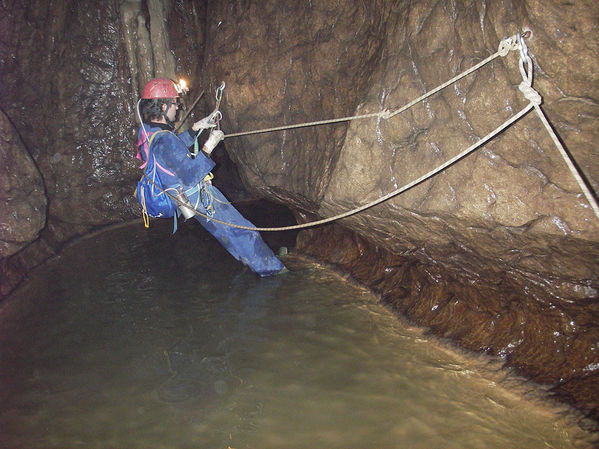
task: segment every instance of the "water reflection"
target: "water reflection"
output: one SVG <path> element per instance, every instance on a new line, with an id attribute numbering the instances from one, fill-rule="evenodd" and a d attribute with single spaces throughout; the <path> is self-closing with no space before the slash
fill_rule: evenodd
<path id="1" fill-rule="evenodd" d="M 30 282 L 0 307 L 0 447 L 47 447 L 241 448 L 358 447 L 362 448 L 433 447 L 487 448 L 504 447 L 573 447 L 585 443 L 579 430 L 568 423 L 559 410 L 525 393 L 531 389 L 479 360 L 466 358 L 393 318 L 367 291 L 353 286 L 326 269 L 297 260 L 288 262 L 298 271 L 263 280 L 245 270 L 202 230 L 185 226 L 172 238 L 168 226 L 164 228 L 127 227 L 86 239 L 32 275 Z"/>

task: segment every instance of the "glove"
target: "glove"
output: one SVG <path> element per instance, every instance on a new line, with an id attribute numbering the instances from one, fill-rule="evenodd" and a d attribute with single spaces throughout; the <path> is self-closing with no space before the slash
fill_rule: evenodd
<path id="1" fill-rule="evenodd" d="M 224 139 L 224 135 L 223 131 L 219 130 L 212 130 L 210 135 L 208 139 L 205 143 L 203 147 L 203 150 L 206 154 L 210 155 L 211 153 L 218 143 Z"/>
<path id="2" fill-rule="evenodd" d="M 199 131 L 200 129 L 204 129 L 213 128 L 216 126 L 216 122 L 214 120 L 213 114 L 210 115 L 196 122 L 192 125 L 192 130 L 195 132 Z"/>

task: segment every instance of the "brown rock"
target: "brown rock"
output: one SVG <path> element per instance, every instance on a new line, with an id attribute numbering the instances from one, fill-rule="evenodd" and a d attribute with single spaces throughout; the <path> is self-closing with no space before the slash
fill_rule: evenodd
<path id="1" fill-rule="evenodd" d="M 4 113 L 0 112 L 0 165 L 3 169 L 3 175 L 0 179 L 0 258 L 5 258 L 15 253 L 32 241 L 36 239 L 41 229 L 45 226 L 47 202 L 44 190 L 43 179 L 35 163 L 32 159 L 16 131 Z"/>

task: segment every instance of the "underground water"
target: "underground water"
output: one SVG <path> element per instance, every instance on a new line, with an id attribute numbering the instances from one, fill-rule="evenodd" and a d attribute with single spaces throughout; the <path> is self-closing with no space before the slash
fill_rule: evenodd
<path id="1" fill-rule="evenodd" d="M 149 230 L 137 223 L 94 234 L 66 248 L 59 256 L 33 272 L 26 283 L 0 305 L 0 448 L 100 447 L 189 448 L 359 447 L 364 448 L 432 447 L 487 448 L 505 447 L 552 448 L 587 447 L 589 439 L 574 423 L 572 411 L 550 402 L 539 388 L 525 383 L 490 360 L 465 354 L 401 321 L 379 303 L 376 296 L 327 268 L 290 253 L 286 260 L 291 272 L 262 280 L 236 262 L 196 223 L 187 223 L 173 236 L 170 222 L 153 222 Z M 266 237 L 271 246 L 291 243 Z"/>

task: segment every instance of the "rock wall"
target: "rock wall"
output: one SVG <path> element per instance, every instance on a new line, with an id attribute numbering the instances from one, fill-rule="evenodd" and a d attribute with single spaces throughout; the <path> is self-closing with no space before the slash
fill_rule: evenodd
<path id="1" fill-rule="evenodd" d="M 33 169 L 23 163 L 1 164 L 0 170 L 3 181 L 0 198 L 12 198 L 10 208 L 0 210 L 2 259 L 0 263 L 0 295 L 7 295 L 28 271 L 53 254 L 67 241 L 96 227 L 139 216 L 139 209 L 132 193 L 139 174 L 134 154 L 136 128 L 135 109 L 139 86 L 152 76 L 188 75 L 198 71 L 202 53 L 204 8 L 200 2 L 171 2 L 131 0 L 119 2 L 64 0 L 32 0 L 27 2 L 7 1 L 0 4 L 0 59 L 3 68 L 0 72 L 0 98 L 3 112 L 2 125 L 7 132 L 0 151 L 3 156 L 17 153 L 22 161 L 30 157 L 41 173 L 43 185 Z M 25 246 L 23 250 L 9 258 L 10 253 Z M 166 23 L 173 32 L 165 36 Z M 167 45 L 169 38 L 177 41 L 174 46 Z M 23 217 L 27 210 L 32 210 L 29 217 Z M 12 123 L 16 131 L 12 132 L 8 122 Z M 20 139 L 8 137 L 16 133 Z M 41 198 L 34 192 L 43 192 Z"/>
<path id="2" fill-rule="evenodd" d="M 224 104 L 226 133 L 398 108 L 497 51 L 500 40 L 525 29 L 534 30 L 528 46 L 535 62 L 535 86 L 544 96 L 544 109 L 594 189 L 599 188 L 599 164 L 595 154 L 599 59 L 596 50 L 598 8 L 594 2 L 576 2 L 560 7 L 558 2 L 435 2 L 420 2 L 320 3 L 293 7 L 292 2 L 217 3 L 209 9 L 209 54 L 216 58 L 208 63 L 206 81 L 225 79 L 228 83 Z M 568 294 L 579 297 L 596 274 L 599 236 L 599 222 L 537 116 L 530 114 L 471 156 L 382 206 L 345 220 L 343 224 L 396 253 L 418 251 L 459 270 L 476 270 L 482 261 L 523 274 L 577 278 Z M 528 103 L 516 87 L 521 80 L 516 52 L 512 52 L 391 120 L 376 119 L 233 138 L 225 142 L 248 184 L 265 195 L 276 196 L 284 189 L 284 200 L 322 216 L 331 216 L 375 199 L 415 179 L 459 153 L 505 121 Z M 588 252 L 570 251 L 575 241 L 588 243 Z M 573 54 L 578 70 L 571 74 Z"/>
<path id="3" fill-rule="evenodd" d="M 0 166 L 4 167 L 5 175 L 0 178 L 0 204 L 2 204 L 2 220 L 0 224 L 0 258 L 5 258 L 12 255 L 37 238 L 41 229 L 45 226 L 47 201 L 45 194 L 43 181 L 40 171 L 24 146 L 20 137 L 6 115 L 0 111 Z"/>
<path id="4" fill-rule="evenodd" d="M 588 391 L 597 390 L 599 357 L 596 301 L 599 295 L 599 222 L 538 118 L 532 112 L 469 157 L 400 196 L 341 222 L 355 237 L 349 238 L 326 228 L 305 233 L 297 249 L 337 265 L 380 292 L 395 309 L 470 348 L 502 356 L 509 364 L 540 382 L 557 385 L 555 391 L 597 416 L 597 402 L 588 398 Z M 206 84 L 225 79 L 228 85 L 222 109 L 227 133 L 396 109 L 496 52 L 501 39 L 531 29 L 528 45 L 535 69 L 534 87 L 543 95 L 543 108 L 594 190 L 599 187 L 598 137 L 599 7 L 596 2 L 529 1 L 519 2 L 464 1 L 460 2 L 222 2 L 208 6 L 208 54 L 215 59 L 207 63 Z M 227 148 L 249 186 L 264 196 L 279 198 L 298 209 L 300 217 L 325 218 L 357 207 L 405 185 L 459 153 L 504 122 L 528 103 L 517 87 L 522 78 L 518 68 L 518 53 L 512 52 L 389 121 L 375 118 L 347 123 L 226 139 Z M 395 272 L 404 265 L 413 266 L 408 282 Z"/>
<path id="5" fill-rule="evenodd" d="M 134 105 L 140 88 L 149 77 L 184 75 L 194 88 L 191 99 L 207 90 L 195 117 L 214 107 L 214 89 L 225 80 L 222 127 L 226 133 L 395 109 L 494 53 L 501 39 L 529 28 L 534 33 L 528 44 L 535 66 L 535 86 L 542 94 L 547 115 L 594 190 L 599 188 L 598 134 L 599 98 L 599 7 L 595 1 L 560 2 L 556 0 L 497 1 L 471 0 L 448 2 L 374 0 L 369 2 L 246 0 L 242 1 L 142 0 L 105 1 L 11 0 L 0 3 L 0 92 L 3 136 L 0 157 L 14 162 L 0 165 L 1 197 L 6 205 L 0 212 L 0 294 L 7 294 L 29 269 L 57 251 L 64 242 L 95 227 L 134 217 L 139 212 L 131 193 L 138 174 L 132 155 L 136 126 Z M 399 311 L 472 349 L 492 352 L 537 381 L 556 384 L 559 395 L 596 415 L 598 405 L 588 398 L 598 386 L 599 359 L 598 300 L 599 220 L 595 217 L 538 119 L 531 113 L 469 157 L 400 196 L 339 223 L 307 232 L 300 238 L 299 249 L 337 265 L 376 290 Z M 373 200 L 427 172 L 484 136 L 526 104 L 517 86 L 521 79 L 514 51 L 391 120 L 371 119 L 225 139 L 225 146 L 247 188 L 257 196 L 277 200 L 295 209 L 300 220 L 334 215 Z"/>
<path id="6" fill-rule="evenodd" d="M 502 274 L 495 272 L 493 267 L 480 266 L 475 277 L 453 272 L 439 261 L 422 262 L 420 258 L 392 253 L 342 226 L 332 225 L 322 229 L 303 231 L 298 235 L 296 250 L 327 263 L 348 274 L 355 280 L 373 290 L 390 309 L 413 322 L 427 327 L 431 333 L 458 343 L 461 347 L 499 357 L 518 373 L 541 384 L 549 385 L 552 396 L 575 406 L 589 418 L 579 421 L 584 428 L 597 431 L 599 418 L 599 401 L 595 393 L 599 384 L 599 374 L 594 368 L 596 364 L 596 343 L 599 336 L 595 323 L 597 307 L 589 301 L 548 303 L 542 278 L 538 284 L 527 284 L 524 290 L 521 283 L 506 272 Z"/>

